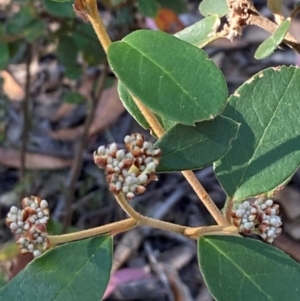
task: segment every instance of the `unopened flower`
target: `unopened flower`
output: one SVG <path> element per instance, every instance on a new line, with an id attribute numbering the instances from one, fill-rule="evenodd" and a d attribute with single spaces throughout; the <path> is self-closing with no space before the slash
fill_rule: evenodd
<path id="1" fill-rule="evenodd" d="M 6 219 L 6 223 L 7 225 L 15 235 L 16 241 L 20 248 L 22 254 L 32 253 L 35 257 L 39 255 L 45 250 L 49 248 L 50 243 L 47 237 L 48 236 L 47 232 L 46 227 L 49 217 L 49 212 L 48 205 L 47 201 L 40 198 L 36 196 L 29 196 L 31 197 L 26 197 L 22 200 L 22 204 L 23 210 L 19 209 L 15 206 L 11 207 Z"/>
<path id="2" fill-rule="evenodd" d="M 159 158 L 162 150 L 153 147 L 152 143 L 145 141 L 144 136 L 140 134 L 133 134 L 124 138 L 125 145 L 125 149 L 119 149 L 116 143 L 112 143 L 108 147 L 100 146 L 97 151 L 94 152 L 94 160 L 98 167 L 104 169 L 107 177 L 106 178 L 108 182 L 110 191 L 116 194 L 123 192 L 129 200 L 133 199 L 136 194 L 140 194 L 144 192 L 148 183 L 156 179 L 155 171 L 159 163 Z"/>
<path id="3" fill-rule="evenodd" d="M 281 230 L 282 223 L 281 219 L 279 215 L 279 204 L 274 204 L 273 200 L 269 199 L 265 200 L 265 199 L 260 198 L 252 202 L 246 201 L 239 205 L 237 209 L 232 211 L 231 215 L 233 219 L 233 223 L 238 227 L 240 233 L 249 234 L 254 233 L 260 235 L 263 239 L 269 243 L 272 243 L 275 238 L 281 233 L 282 229 Z"/>

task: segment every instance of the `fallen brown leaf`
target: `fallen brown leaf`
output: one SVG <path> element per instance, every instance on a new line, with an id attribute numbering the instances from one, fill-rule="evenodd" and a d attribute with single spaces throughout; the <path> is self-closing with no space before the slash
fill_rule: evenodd
<path id="1" fill-rule="evenodd" d="M 57 157 L 34 153 L 26 153 L 25 160 L 26 163 L 25 166 L 28 169 L 58 169 L 68 167 L 72 164 L 72 159 L 64 159 Z M 20 152 L 15 150 L 0 148 L 0 164 L 11 167 L 16 168 L 20 168 L 21 165 Z"/>
<path id="2" fill-rule="evenodd" d="M 125 109 L 120 100 L 117 89 L 117 83 L 110 88 L 104 90 L 98 103 L 94 120 L 91 127 L 89 131 L 89 135 L 94 135 L 107 128 L 117 121 L 120 116 L 125 110 Z"/>
<path id="3" fill-rule="evenodd" d="M 124 111 L 125 109 L 120 101 L 117 89 L 117 83 L 110 88 L 104 90 L 99 100 L 97 105 L 95 117 L 91 126 L 89 130 L 89 137 L 100 132 L 107 128 L 115 122 Z M 81 134 L 83 130 L 83 126 L 79 126 L 71 129 L 60 129 L 56 131 L 48 133 L 53 138 L 61 140 L 73 140 L 77 138 Z M 58 115 L 58 112 L 55 117 L 57 121 L 59 118 L 63 117 L 63 114 Z M 65 110 L 64 108 L 60 110 Z"/>
<path id="4" fill-rule="evenodd" d="M 4 80 L 3 85 L 3 89 L 4 93 L 8 96 L 10 100 L 15 101 L 22 101 L 25 97 L 25 92 L 22 86 L 14 79 L 10 73 L 4 70 L 2 71 L 0 71 L 0 75 L 3 79 Z"/>

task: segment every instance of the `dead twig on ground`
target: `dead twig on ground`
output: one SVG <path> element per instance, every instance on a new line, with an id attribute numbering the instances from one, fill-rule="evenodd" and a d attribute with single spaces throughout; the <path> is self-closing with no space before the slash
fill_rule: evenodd
<path id="1" fill-rule="evenodd" d="M 102 93 L 104 88 L 105 80 L 107 73 L 107 67 L 102 72 L 99 78 L 98 83 L 96 87 L 94 95 L 92 97 L 90 107 L 84 126 L 83 132 L 80 138 L 73 163 L 70 171 L 69 176 L 67 183 L 67 191 L 65 209 L 65 217 L 63 223 L 63 228 L 62 233 L 66 232 L 71 222 L 72 214 L 73 210 L 72 209 L 72 205 L 74 198 L 76 188 L 76 184 L 78 180 L 82 166 L 83 161 L 83 157 L 82 155 L 88 139 L 89 129 L 92 124 L 95 114 L 97 105 Z"/>

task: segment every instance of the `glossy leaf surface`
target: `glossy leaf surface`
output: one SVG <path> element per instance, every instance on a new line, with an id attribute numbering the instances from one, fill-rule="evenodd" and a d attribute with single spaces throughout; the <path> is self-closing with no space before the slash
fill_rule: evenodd
<path id="1" fill-rule="evenodd" d="M 208 59 L 205 52 L 189 44 L 163 32 L 145 30 L 141 30 L 132 33 L 119 42 L 112 43 L 108 52 L 108 58 L 110 65 L 124 85 L 131 93 L 137 97 L 147 106 L 160 116 L 181 123 L 188 125 L 193 125 L 199 121 L 211 119 L 217 115 L 223 110 L 227 97 L 227 89 L 225 80 L 223 75 L 214 63 Z"/>
<path id="2" fill-rule="evenodd" d="M 63 245 L 49 251 L 32 262 L 5 286 L 0 291 L 0 300 L 19 301 L 83 301 L 98 301 L 102 298 L 109 280 L 112 261 L 112 241 L 111 237 L 101 236 L 71 243 Z"/>
<path id="3" fill-rule="evenodd" d="M 198 246 L 198 252 L 200 268 L 206 283 L 211 293 L 217 301 L 255 301 L 272 301 L 295 300 L 299 300 L 300 282 L 300 265 L 283 252 L 269 245 L 256 240 L 232 236 L 205 236 L 199 239 Z"/>
<path id="4" fill-rule="evenodd" d="M 299 103 L 300 83 L 300 69 L 295 67 L 278 67 L 267 69 L 259 73 L 241 86 L 229 99 L 226 107 L 222 114 L 236 121 L 241 124 L 237 139 L 233 141 L 232 147 L 229 151 L 215 166 L 215 172 L 219 181 L 229 196 L 236 200 L 240 200 L 271 191 L 279 186 L 295 173 L 300 164 L 300 108 Z"/>
<path id="5" fill-rule="evenodd" d="M 232 120 L 224 117 L 221 115 L 210 121 L 206 121 L 196 124 L 196 126 L 186 126 L 179 124 L 176 125 L 154 144 L 155 146 L 161 148 L 162 152 L 161 160 L 157 170 L 160 172 L 198 169 L 206 166 L 221 158 L 230 148 L 232 140 L 236 138 L 238 130 L 238 124 Z"/>

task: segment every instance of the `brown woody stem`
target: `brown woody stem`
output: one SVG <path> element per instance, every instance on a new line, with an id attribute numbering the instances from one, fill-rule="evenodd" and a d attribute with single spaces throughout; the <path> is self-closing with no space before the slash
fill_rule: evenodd
<path id="1" fill-rule="evenodd" d="M 91 237 L 105 234 L 114 235 L 118 233 L 124 232 L 133 228 L 137 225 L 137 224 L 136 220 L 132 218 L 128 218 L 128 219 L 120 221 L 106 225 L 77 232 L 60 235 L 50 236 L 49 234 L 48 238 L 50 241 L 51 246 L 54 246 L 58 244 L 79 240 Z"/>

